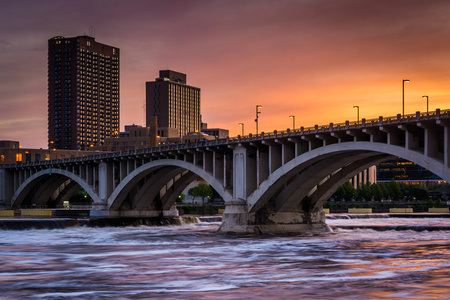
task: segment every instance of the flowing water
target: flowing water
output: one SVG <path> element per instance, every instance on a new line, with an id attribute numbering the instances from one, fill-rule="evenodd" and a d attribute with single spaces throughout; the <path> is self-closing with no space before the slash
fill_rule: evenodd
<path id="1" fill-rule="evenodd" d="M 178 226 L 155 227 L 151 226 L 94 228 L 88 227 L 71 227 L 59 229 L 0 230 L 0 299 L 244 299 L 450 299 L 450 219 L 403 219 L 383 218 L 385 219 L 327 220 L 331 226 L 364 225 L 364 229 L 336 229 L 330 233 L 289 236 L 234 236 L 217 233 L 219 223 L 201 223 Z M 406 226 L 407 230 L 391 230 L 396 224 Z M 381 231 L 366 227 L 384 225 Z"/>

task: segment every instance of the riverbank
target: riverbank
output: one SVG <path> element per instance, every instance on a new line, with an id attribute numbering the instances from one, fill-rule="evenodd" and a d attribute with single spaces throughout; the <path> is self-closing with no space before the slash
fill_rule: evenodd
<path id="1" fill-rule="evenodd" d="M 220 215 L 208 216 L 185 215 L 181 217 L 133 218 L 39 218 L 6 218 L 0 219 L 0 230 L 17 230 L 40 229 L 61 229 L 71 227 L 83 226 L 90 227 L 113 227 L 136 226 L 168 226 L 172 225 L 176 226 L 201 222 L 208 223 L 220 223 L 222 218 Z M 400 214 L 326 214 L 326 220 L 355 219 L 366 219 L 421 218 L 450 218 L 450 214 L 424 213 Z M 389 226 L 367 225 L 349 225 L 347 226 L 333 226 L 333 227 L 345 229 L 354 229 L 358 228 L 363 229 L 386 230 L 408 230 L 413 229 L 395 225 Z M 439 229 L 433 228 L 428 229 L 422 228 L 417 228 L 412 230 L 450 230 L 449 225 L 448 228 L 443 228 Z"/>

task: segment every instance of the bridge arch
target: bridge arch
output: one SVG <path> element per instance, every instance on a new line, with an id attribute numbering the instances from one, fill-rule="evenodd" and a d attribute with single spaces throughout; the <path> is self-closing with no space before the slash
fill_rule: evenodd
<path id="1" fill-rule="evenodd" d="M 186 179 L 181 186 L 176 189 L 181 192 L 190 182 L 194 181 L 196 177 L 201 177 L 212 186 L 223 199 L 226 202 L 230 202 L 232 198 L 231 194 L 226 190 L 221 182 L 217 180 L 212 175 L 201 168 L 189 162 L 172 159 L 161 159 L 146 163 L 129 173 L 119 184 L 109 197 L 107 203 L 107 210 L 117 210 L 125 199 L 126 196 L 131 189 L 143 178 L 148 174 L 154 171 L 160 170 L 164 170 L 168 177 L 161 176 L 161 180 L 152 182 L 155 184 L 152 191 L 159 191 L 168 182 L 163 179 L 165 178 L 169 178 L 173 175 L 178 174 L 185 173 Z M 170 206 L 176 199 L 173 197 L 167 200 Z"/>
<path id="2" fill-rule="evenodd" d="M 74 181 L 86 191 L 93 201 L 93 203 L 99 203 L 100 201 L 99 197 L 94 191 L 91 186 L 86 183 L 83 179 L 72 173 L 61 169 L 53 168 L 50 175 L 48 170 L 42 170 L 37 172 L 25 180 L 19 187 L 15 192 L 11 200 L 11 207 L 19 207 L 25 198 L 40 180 L 46 177 L 51 177 L 56 178 L 57 181 L 62 181 L 70 179 Z"/>
<path id="3" fill-rule="evenodd" d="M 324 198 L 333 194 L 341 184 L 368 167 L 393 157 L 401 157 L 422 166 L 450 183 L 450 171 L 444 164 L 421 153 L 407 149 L 403 147 L 380 143 L 360 141 L 361 142 L 348 142 L 324 146 L 307 152 L 296 157 L 276 170 L 263 182 L 259 185 L 247 199 L 248 212 L 254 213 L 263 208 L 276 194 L 283 187 L 283 194 L 275 200 L 274 211 L 291 211 L 297 209 L 302 200 L 311 196 L 316 203 L 309 204 L 317 210 L 319 202 L 323 205 Z M 335 179 L 331 181 L 332 175 L 346 167 L 345 172 L 340 173 L 339 180 Z M 314 191 L 322 184 L 320 193 Z M 324 191 L 325 185 L 329 190 Z M 323 184 L 328 180 L 330 180 L 326 185 Z"/>

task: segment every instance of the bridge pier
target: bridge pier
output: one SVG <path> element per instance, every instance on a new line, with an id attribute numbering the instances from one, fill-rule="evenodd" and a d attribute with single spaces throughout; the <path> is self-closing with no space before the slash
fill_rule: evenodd
<path id="1" fill-rule="evenodd" d="M 252 234 L 259 233 L 266 234 L 270 233 L 281 234 L 289 234 L 305 232 L 323 232 L 329 230 L 325 222 L 325 214 L 322 209 L 310 211 L 278 212 L 279 213 L 269 212 L 248 213 L 247 203 L 241 199 L 226 203 L 226 207 L 222 217 L 222 224 L 219 231 L 226 233 L 239 234 Z"/>

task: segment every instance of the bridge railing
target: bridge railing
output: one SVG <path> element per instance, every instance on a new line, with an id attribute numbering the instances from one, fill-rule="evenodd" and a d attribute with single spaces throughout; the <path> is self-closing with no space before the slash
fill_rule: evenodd
<path id="1" fill-rule="evenodd" d="M 258 136 L 250 134 L 243 136 L 239 136 L 230 138 L 231 141 L 255 140 L 267 138 L 278 137 L 302 134 L 318 133 L 333 130 L 338 130 L 356 128 L 360 128 L 370 126 L 395 123 L 406 122 L 413 120 L 417 121 L 429 118 L 431 119 L 435 119 L 437 115 L 449 115 L 450 109 L 442 110 L 437 109 L 436 111 L 426 112 L 417 112 L 413 114 L 406 114 L 403 119 L 401 114 L 394 116 L 384 117 L 380 116 L 379 118 L 369 119 L 364 118 L 359 121 L 347 121 L 339 123 L 330 123 L 326 125 L 316 125 L 308 127 L 303 127 L 293 130 L 289 129 L 283 130 L 275 130 L 271 132 L 261 132 Z"/>
<path id="2" fill-rule="evenodd" d="M 102 159 L 115 158 L 133 155 L 147 154 L 197 148 L 199 147 L 225 145 L 245 141 L 253 141 L 279 137 L 294 136 L 339 130 L 356 128 L 357 129 L 388 124 L 423 120 L 432 119 L 436 119 L 444 116 L 450 118 L 450 109 L 442 110 L 437 109 L 436 111 L 426 112 L 417 112 L 413 114 L 408 114 L 403 117 L 399 114 L 395 116 L 374 118 L 375 119 L 362 119 L 359 121 L 347 121 L 340 123 L 330 123 L 326 125 L 316 125 L 308 127 L 303 127 L 293 130 L 289 129 L 285 130 L 275 130 L 271 132 L 262 132 L 257 135 L 250 134 L 243 136 L 239 136 L 222 139 L 195 141 L 188 141 L 184 143 L 159 145 L 158 147 L 153 147 L 138 149 L 124 150 L 113 152 L 94 153 L 90 155 L 81 156 L 61 159 L 36 162 L 21 162 L 14 164 L 1 165 L 2 168 L 11 168 L 19 166 L 47 166 L 50 168 L 59 164 L 76 163 L 90 161 L 98 159 Z"/>

